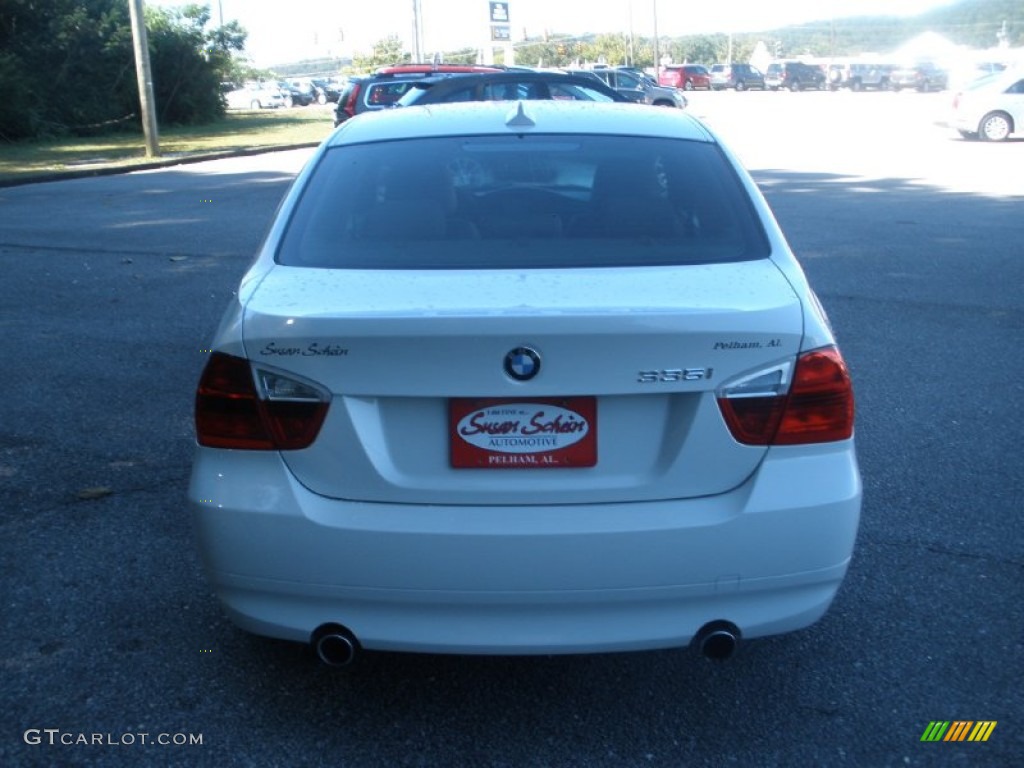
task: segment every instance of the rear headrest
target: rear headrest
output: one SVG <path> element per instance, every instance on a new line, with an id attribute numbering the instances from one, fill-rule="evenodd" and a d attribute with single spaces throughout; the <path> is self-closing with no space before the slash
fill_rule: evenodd
<path id="1" fill-rule="evenodd" d="M 437 161 L 419 160 L 390 167 L 382 173 L 378 193 L 378 200 L 391 202 L 428 200 L 440 205 L 446 214 L 453 212 L 458 204 L 455 189 L 450 171 Z"/>

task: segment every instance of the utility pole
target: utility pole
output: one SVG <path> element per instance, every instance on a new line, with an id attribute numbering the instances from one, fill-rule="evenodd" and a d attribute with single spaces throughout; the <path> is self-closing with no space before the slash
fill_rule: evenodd
<path id="1" fill-rule="evenodd" d="M 652 0 L 654 42 L 653 45 L 654 58 L 655 82 L 660 82 L 660 58 L 659 41 L 657 19 L 657 0 Z"/>
<path id="2" fill-rule="evenodd" d="M 1007 26 L 1007 21 L 1003 20 L 1001 27 L 996 36 L 999 49 L 1005 49 L 1009 47 L 1009 36 Z"/>
<path id="3" fill-rule="evenodd" d="M 148 45 L 143 12 L 143 0 L 129 0 L 130 19 L 132 30 L 138 87 L 147 157 L 159 156 L 159 140 L 155 109 Z"/>
<path id="4" fill-rule="evenodd" d="M 413 0 L 413 61 L 418 63 L 424 61 L 423 46 L 421 11 L 421 5 L 420 0 Z"/>
<path id="5" fill-rule="evenodd" d="M 632 0 L 629 0 L 628 5 L 628 26 L 629 30 L 628 45 L 628 57 L 627 64 L 631 66 L 635 66 L 634 43 L 633 10 Z"/>

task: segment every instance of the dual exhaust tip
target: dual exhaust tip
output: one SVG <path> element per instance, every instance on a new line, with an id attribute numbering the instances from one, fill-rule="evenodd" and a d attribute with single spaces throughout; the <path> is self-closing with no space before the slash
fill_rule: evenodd
<path id="1" fill-rule="evenodd" d="M 323 624 L 314 631 L 311 638 L 311 644 L 318 658 L 327 665 L 338 667 L 348 666 L 355 660 L 360 648 L 358 641 L 352 632 L 340 624 Z M 706 623 L 694 637 L 693 644 L 704 657 L 716 661 L 723 661 L 731 657 L 737 649 L 741 635 L 740 630 L 730 622 L 720 620 Z"/>

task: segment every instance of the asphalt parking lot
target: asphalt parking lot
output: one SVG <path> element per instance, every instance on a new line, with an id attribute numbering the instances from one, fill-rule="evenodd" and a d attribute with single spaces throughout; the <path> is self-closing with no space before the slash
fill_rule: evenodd
<path id="1" fill-rule="evenodd" d="M 0 765 L 685 766 L 1012 766 L 1024 759 L 1024 546 L 1023 363 L 1018 350 L 1024 328 L 1024 142 L 970 143 L 938 125 L 951 94 L 697 92 L 690 102 L 752 170 L 825 304 L 854 377 L 858 408 L 857 442 L 866 491 L 861 527 L 851 572 L 827 616 L 808 631 L 748 643 L 726 664 L 713 664 L 686 649 L 630 654 L 525 658 L 366 654 L 351 669 L 324 669 L 304 647 L 245 635 L 225 620 L 202 575 L 183 503 L 192 449 L 191 404 L 205 346 L 279 199 L 309 150 L 211 162 L 118 176 L 0 189 L 0 348 L 7 394 L 0 403 L 0 562 L 6 631 L 2 639 Z M 922 742 L 931 721 L 996 721 L 985 743 Z"/>

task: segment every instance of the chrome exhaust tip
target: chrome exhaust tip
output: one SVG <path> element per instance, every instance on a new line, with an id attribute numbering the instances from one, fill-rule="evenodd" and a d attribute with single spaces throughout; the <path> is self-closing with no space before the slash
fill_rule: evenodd
<path id="1" fill-rule="evenodd" d="M 318 658 L 324 663 L 330 666 L 346 666 L 352 663 L 357 654 L 359 645 L 353 633 L 343 626 L 336 624 L 324 624 L 317 628 L 312 635 L 311 644 Z"/>
<path id="2" fill-rule="evenodd" d="M 715 621 L 707 623 L 700 629 L 694 639 L 694 643 L 699 651 L 704 657 L 717 661 L 723 661 L 734 655 L 739 644 L 741 634 L 739 629 L 731 622 L 723 621 Z"/>

